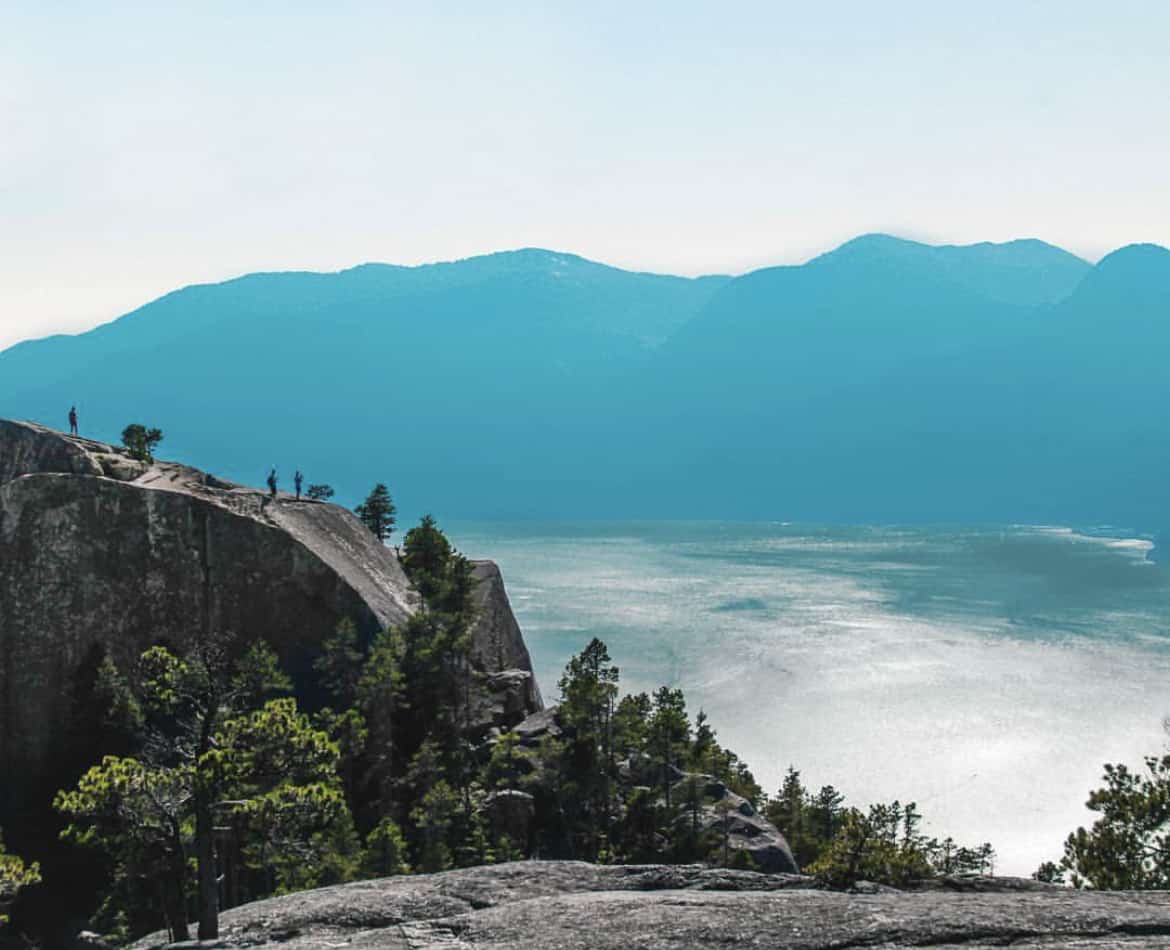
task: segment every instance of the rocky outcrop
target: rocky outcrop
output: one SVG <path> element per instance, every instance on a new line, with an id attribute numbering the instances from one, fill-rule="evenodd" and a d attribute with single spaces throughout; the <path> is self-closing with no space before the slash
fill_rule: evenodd
<path id="1" fill-rule="evenodd" d="M 343 618 L 351 618 L 364 635 L 406 618 L 419 604 L 393 551 L 376 541 L 351 513 L 337 506 L 232 484 L 187 466 L 168 462 L 140 463 L 116 447 L 68 436 L 33 424 L 0 420 L 0 774 L 35 775 L 50 754 L 55 730 L 63 722 L 72 674 L 97 646 L 126 663 L 147 646 L 162 641 L 182 650 L 193 638 L 211 631 L 267 639 L 296 678 L 307 676 L 320 641 Z M 472 639 L 478 727 L 509 726 L 542 707 L 528 655 L 494 563 L 477 563 L 483 613 Z"/>
<path id="2" fill-rule="evenodd" d="M 469 652 L 471 663 L 483 688 L 479 692 L 479 708 L 472 714 L 475 721 L 487 727 L 506 728 L 516 724 L 533 711 L 543 709 L 542 697 L 532 670 L 532 662 L 518 623 L 512 610 L 498 565 L 489 561 L 475 562 L 477 622 Z"/>
<path id="3" fill-rule="evenodd" d="M 671 800 L 677 808 L 675 833 L 681 838 L 693 833 L 708 842 L 725 864 L 742 862 L 754 870 L 776 874 L 796 873 L 800 870 L 784 835 L 746 799 L 730 790 L 723 782 L 710 775 L 685 772 L 673 767 L 665 777 L 660 766 L 646 754 L 633 753 L 618 764 L 618 777 L 626 791 L 640 788 L 661 802 L 665 799 L 664 780 L 670 784 Z M 558 717 L 557 706 L 533 714 L 511 728 L 521 746 L 539 757 L 542 742 L 547 738 L 559 739 L 568 730 Z M 666 852 L 667 844 L 663 839 L 661 852 Z"/>
<path id="4" fill-rule="evenodd" d="M 849 894 L 817 890 L 809 878 L 687 866 L 597 866 L 575 862 L 519 862 L 436 874 L 366 881 L 271 899 L 227 911 L 222 916 L 220 946 L 227 948 L 280 944 L 283 950 L 351 946 L 381 950 L 450 950 L 456 948 L 603 950 L 722 946 L 822 950 L 847 948 L 946 947 L 972 949 L 1009 945 L 1015 948 L 1107 948 L 1170 947 L 1170 892 L 1121 893 L 1078 891 L 1012 879 L 944 880 L 928 891 Z M 134 950 L 151 950 L 166 942 L 161 934 L 136 943 Z"/>
<path id="5" fill-rule="evenodd" d="M 717 845 L 723 852 L 725 863 L 733 859 L 749 859 L 753 868 L 763 872 L 780 873 L 794 873 L 799 870 L 791 849 L 783 834 L 747 800 L 728 789 L 724 783 L 708 775 L 686 774 L 673 787 L 673 801 L 683 803 L 684 811 L 689 811 L 689 799 L 694 795 L 698 798 L 697 823 L 699 833 L 722 844 Z M 681 826 L 693 820 L 685 812 L 679 820 Z"/>

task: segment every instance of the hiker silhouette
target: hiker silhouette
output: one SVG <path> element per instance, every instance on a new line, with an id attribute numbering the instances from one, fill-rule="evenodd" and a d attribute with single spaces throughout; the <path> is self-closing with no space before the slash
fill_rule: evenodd
<path id="1" fill-rule="evenodd" d="M 299 501 L 301 495 L 303 480 L 303 474 L 298 470 L 294 474 L 294 480 L 296 497 Z"/>
<path id="2" fill-rule="evenodd" d="M 277 492 L 278 477 L 276 468 L 273 466 L 267 478 L 267 483 L 270 491 L 271 497 L 275 499 Z"/>
<path id="3" fill-rule="evenodd" d="M 69 411 L 68 417 L 70 428 L 70 435 L 78 435 L 78 416 L 76 406 L 72 406 Z"/>

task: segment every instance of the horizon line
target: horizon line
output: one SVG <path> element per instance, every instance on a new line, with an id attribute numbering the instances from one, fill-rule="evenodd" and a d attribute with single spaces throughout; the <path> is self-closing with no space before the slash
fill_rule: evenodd
<path id="1" fill-rule="evenodd" d="M 0 356 L 26 344 L 60 338 L 76 338 L 116 322 L 173 295 L 197 288 L 220 286 L 255 277 L 292 275 L 336 276 L 367 267 L 386 267 L 405 270 L 417 270 L 432 267 L 452 266 L 497 256 L 534 252 L 563 256 L 624 273 L 692 281 L 719 278 L 732 280 L 762 271 L 785 267 L 802 267 L 866 239 L 886 239 L 900 244 L 933 249 L 968 249 L 982 247 L 1005 247 L 1018 244 L 1039 244 L 1063 253 L 1093 268 L 1112 255 L 1131 247 L 1152 246 L 1170 252 L 1170 247 L 1151 242 L 1138 241 L 1120 245 L 1094 260 L 1073 252 L 1062 246 L 1038 237 L 1021 237 L 1000 241 L 948 242 L 934 243 L 885 231 L 870 231 L 858 234 L 795 262 L 766 263 L 733 272 L 713 272 L 691 275 L 676 274 L 661 270 L 641 269 L 634 265 L 611 263 L 571 251 L 535 245 L 502 248 L 454 258 L 437 259 L 408 264 L 400 264 L 389 261 L 368 260 L 333 270 L 320 270 L 299 268 L 283 270 L 263 269 L 243 271 L 217 280 L 208 280 L 182 284 L 107 319 L 99 319 L 89 327 L 72 332 L 62 331 L 18 340 L 0 349 Z"/>

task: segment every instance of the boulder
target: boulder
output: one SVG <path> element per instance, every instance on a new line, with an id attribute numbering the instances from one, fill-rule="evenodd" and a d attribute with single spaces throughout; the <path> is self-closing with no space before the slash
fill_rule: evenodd
<path id="1" fill-rule="evenodd" d="M 130 458 L 122 449 L 26 423 L 0 420 L 0 775 L 22 775 L 26 788 L 44 768 L 67 717 L 72 674 L 97 648 L 128 664 L 146 647 L 162 641 L 180 650 L 208 632 L 265 638 L 300 684 L 311 679 L 311 666 L 321 642 L 343 617 L 353 620 L 363 637 L 406 618 L 420 605 L 392 549 L 379 543 L 349 511 L 335 505 L 234 485 L 182 464 L 160 461 L 148 465 Z M 480 617 L 471 641 L 474 685 L 475 728 L 510 727 L 542 707 L 528 655 L 495 564 L 478 561 Z M 14 795 L 13 783 L 4 782 L 5 794 Z"/>
<path id="2" fill-rule="evenodd" d="M 731 791 L 721 782 L 708 775 L 698 774 L 685 774 L 672 785 L 672 800 L 684 804 L 679 823 L 688 825 L 693 819 L 689 802 L 692 795 L 699 797 L 698 822 L 700 832 L 713 841 L 724 851 L 729 859 L 747 856 L 756 870 L 771 873 L 795 873 L 799 870 L 789 845 L 781 832 L 769 821 L 757 812 L 749 801 Z"/>
<path id="3" fill-rule="evenodd" d="M 535 747 L 545 737 L 559 738 L 563 733 L 556 715 L 556 706 L 537 711 L 512 727 L 511 731 L 517 734 L 521 745 L 528 747 Z"/>
<path id="4" fill-rule="evenodd" d="M 477 738 L 492 730 L 505 731 L 526 718 L 535 703 L 541 702 L 532 671 L 521 669 L 508 669 L 496 672 L 476 670 L 474 676 L 478 689 L 473 697 L 471 718 L 473 722 L 472 737 Z"/>
<path id="5" fill-rule="evenodd" d="M 1104 948 L 1170 947 L 1170 892 L 1122 893 L 1079 891 L 1005 878 L 1000 888 L 963 893 L 947 890 L 850 894 L 818 890 L 809 878 L 694 866 L 598 866 L 575 862 L 526 861 L 426 875 L 385 878 L 277 897 L 224 912 L 218 947 L 241 948 L 279 944 L 282 950 L 351 946 L 380 950 L 417 950 L 461 947 L 500 950 L 625 950 L 715 946 L 812 950 L 854 947 L 879 948 L 932 947 L 970 950 L 1009 945 L 1018 950 L 1049 948 Z M 136 943 L 132 950 L 152 950 L 165 944 L 165 934 L 155 934 Z"/>

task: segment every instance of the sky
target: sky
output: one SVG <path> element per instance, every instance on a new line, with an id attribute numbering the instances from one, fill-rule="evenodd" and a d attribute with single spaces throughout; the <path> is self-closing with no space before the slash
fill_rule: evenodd
<path id="1" fill-rule="evenodd" d="M 528 245 L 566 250 L 619 266 L 683 274 L 736 273 L 767 264 L 798 262 L 859 234 L 878 230 L 940 244 L 1039 237 L 1094 260 L 1117 246 L 1142 241 L 1170 244 L 1170 4 L 1162 0 L 982 0 L 978 3 L 888 2 L 589 2 L 270 3 L 186 5 L 0 0 L 0 347 L 53 332 L 75 332 L 118 316 L 176 287 L 261 270 L 335 270 L 366 261 L 421 263 Z"/>

